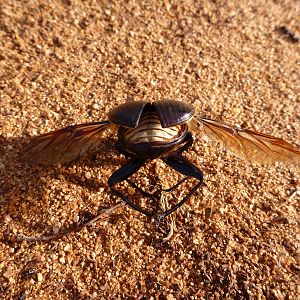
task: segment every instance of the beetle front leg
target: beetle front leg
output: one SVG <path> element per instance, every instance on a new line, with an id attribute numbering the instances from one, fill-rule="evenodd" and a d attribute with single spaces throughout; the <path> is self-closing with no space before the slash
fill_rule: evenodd
<path id="1" fill-rule="evenodd" d="M 153 213 L 143 209 L 130 201 L 129 199 L 120 192 L 114 188 L 115 185 L 125 180 L 130 182 L 131 184 L 131 182 L 128 178 L 136 172 L 138 171 L 138 169 L 144 165 L 145 161 L 137 158 L 134 158 L 130 160 L 129 159 L 128 163 L 123 166 L 116 171 L 112 174 L 108 181 L 108 184 L 112 192 L 119 197 L 124 201 L 131 207 L 141 213 L 145 215 L 150 217 L 153 216 Z"/>
<path id="2" fill-rule="evenodd" d="M 180 155 L 184 152 L 182 151 L 187 151 L 192 145 L 194 140 L 191 133 L 189 131 L 183 141 L 184 145 L 178 149 L 177 149 L 175 153 Z M 175 185 L 170 188 L 166 189 L 161 189 L 165 192 L 171 192 L 175 189 L 181 184 L 189 178 L 191 176 L 187 176 L 177 182 Z"/>
<path id="3" fill-rule="evenodd" d="M 170 209 L 164 212 L 159 216 L 159 220 L 161 220 L 182 206 L 197 189 L 202 185 L 204 180 L 202 171 L 196 166 L 189 161 L 180 154 L 182 153 L 173 153 L 168 157 L 164 159 L 164 162 L 178 172 L 186 176 L 173 187 L 172 188 L 176 187 L 188 178 L 191 177 L 195 178 L 199 181 L 188 193 L 180 202 Z"/>

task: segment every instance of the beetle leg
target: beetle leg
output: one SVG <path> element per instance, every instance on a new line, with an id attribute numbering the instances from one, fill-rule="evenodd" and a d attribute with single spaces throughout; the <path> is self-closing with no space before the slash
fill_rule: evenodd
<path id="1" fill-rule="evenodd" d="M 130 180 L 128 179 L 125 180 L 133 187 L 140 192 L 143 196 L 148 197 L 153 197 L 154 195 L 150 193 L 146 192 L 140 188 L 140 187 Z"/>
<path id="2" fill-rule="evenodd" d="M 119 197 L 124 201 L 131 207 L 141 213 L 147 216 L 152 217 L 153 213 L 143 209 L 130 201 L 129 199 L 120 192 L 114 188 L 116 184 L 128 179 L 128 178 L 136 172 L 137 172 L 139 168 L 143 166 L 145 162 L 146 161 L 141 159 L 135 158 L 130 159 L 127 163 L 112 174 L 108 181 L 108 184 L 112 192 Z"/>
<path id="3" fill-rule="evenodd" d="M 192 134 L 189 132 L 187 132 L 186 136 L 182 142 L 186 142 L 185 144 L 176 151 L 176 153 L 180 153 L 180 154 L 187 150 L 192 146 L 194 140 Z"/>
<path id="4" fill-rule="evenodd" d="M 164 158 L 164 162 L 178 172 L 186 176 L 186 177 L 177 183 L 172 189 L 180 184 L 184 181 L 189 177 L 197 178 L 199 182 L 194 186 L 182 200 L 173 207 L 170 209 L 164 212 L 159 216 L 159 220 L 161 220 L 173 212 L 184 204 L 189 198 L 203 183 L 203 174 L 201 170 L 181 155 L 181 153 L 174 153 L 172 154 L 166 158 Z"/>
<path id="5" fill-rule="evenodd" d="M 130 159 L 136 157 L 135 155 L 127 151 L 122 147 L 120 143 L 116 143 L 115 148 L 119 153 L 124 155 L 128 160 L 128 158 Z"/>
<path id="6" fill-rule="evenodd" d="M 191 176 L 187 176 L 178 181 L 175 185 L 170 188 L 166 189 L 162 189 L 162 191 L 167 192 L 171 192 L 176 188 L 190 177 Z"/>
<path id="7" fill-rule="evenodd" d="M 191 133 L 189 131 L 183 141 L 185 143 L 181 148 L 177 149 L 176 153 L 182 154 L 182 152 L 188 150 L 189 146 L 190 148 L 193 143 L 193 139 L 194 140 Z M 171 192 L 176 188 L 190 177 L 191 176 L 186 176 L 177 182 L 173 187 L 166 189 L 161 189 L 165 192 Z"/>

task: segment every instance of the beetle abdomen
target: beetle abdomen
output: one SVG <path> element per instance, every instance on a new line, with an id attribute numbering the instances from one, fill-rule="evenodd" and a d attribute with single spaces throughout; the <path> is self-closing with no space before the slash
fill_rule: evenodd
<path id="1" fill-rule="evenodd" d="M 127 143 L 132 144 L 147 142 L 151 143 L 154 142 L 168 142 L 172 141 L 178 137 L 181 131 L 181 125 L 174 126 L 166 128 L 163 128 L 161 125 L 160 119 L 158 114 L 154 112 L 147 112 L 142 115 L 138 127 L 131 129 L 126 129 L 124 135 L 124 139 Z"/>

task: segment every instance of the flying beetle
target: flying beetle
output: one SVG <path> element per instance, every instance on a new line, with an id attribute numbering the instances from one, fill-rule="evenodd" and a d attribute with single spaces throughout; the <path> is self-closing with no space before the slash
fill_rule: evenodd
<path id="1" fill-rule="evenodd" d="M 128 205 L 137 211 L 149 217 L 157 217 L 156 212 L 147 210 L 134 203 L 120 191 L 116 189 L 116 185 L 121 182 L 126 181 L 145 196 L 151 196 L 137 185 L 128 178 L 135 173 L 149 160 L 160 159 L 176 171 L 182 174 L 184 178 L 180 180 L 167 191 L 172 191 L 189 178 L 195 178 L 197 182 L 178 203 L 171 208 L 158 215 L 159 219 L 163 219 L 182 206 L 203 183 L 203 173 L 199 168 L 183 156 L 183 152 L 188 150 L 193 143 L 192 128 L 196 128 L 201 133 L 215 141 L 222 142 L 225 147 L 242 157 L 251 162 L 269 164 L 278 161 L 295 164 L 300 163 L 300 151 L 289 143 L 281 139 L 262 133 L 218 122 L 209 118 L 195 116 L 195 110 L 190 104 L 176 100 L 162 100 L 157 102 L 138 101 L 125 103 L 113 109 L 109 112 L 107 121 L 103 121 L 70 126 L 35 137 L 30 142 L 24 152 L 25 159 L 31 163 L 48 164 L 67 163 L 85 154 L 96 150 L 101 142 L 100 138 L 104 130 L 108 128 L 117 128 L 117 139 L 115 147 L 119 152 L 129 158 L 127 163 L 113 173 L 108 180 L 108 184 L 113 194 L 125 201 Z"/>

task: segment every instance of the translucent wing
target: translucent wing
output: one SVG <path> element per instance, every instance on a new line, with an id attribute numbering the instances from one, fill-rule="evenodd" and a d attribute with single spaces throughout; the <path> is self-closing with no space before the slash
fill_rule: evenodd
<path id="1" fill-rule="evenodd" d="M 289 143 L 281 139 L 265 134 L 251 130 L 244 129 L 215 121 L 208 118 L 199 117 L 198 120 L 201 126 L 201 131 L 212 140 L 220 142 L 228 149 L 235 153 L 235 154 L 244 158 L 251 162 L 257 163 L 268 164 L 274 163 L 276 161 L 281 161 L 287 163 L 300 163 L 300 151 Z"/>
<path id="2" fill-rule="evenodd" d="M 104 121 L 102 122 L 98 122 L 69 126 L 65 128 L 47 133 L 33 138 L 26 148 L 24 149 L 23 158 L 27 161 L 32 163 L 47 164 L 65 163 L 73 160 L 80 156 L 93 151 L 98 147 L 101 142 L 100 138 L 103 130 L 113 125 L 108 121 Z"/>

